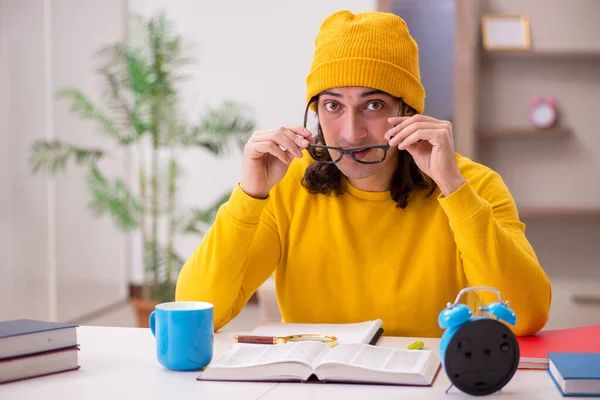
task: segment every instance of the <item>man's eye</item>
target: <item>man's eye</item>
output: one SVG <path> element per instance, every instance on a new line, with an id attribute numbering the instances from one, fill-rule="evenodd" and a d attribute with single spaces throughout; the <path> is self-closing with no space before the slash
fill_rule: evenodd
<path id="1" fill-rule="evenodd" d="M 370 111 L 377 111 L 383 108 L 383 103 L 379 102 L 372 102 L 368 104 L 367 107 Z"/>
<path id="2" fill-rule="evenodd" d="M 331 111 L 337 111 L 339 109 L 339 105 L 335 103 L 330 102 L 326 102 L 325 105 L 326 110 Z"/>

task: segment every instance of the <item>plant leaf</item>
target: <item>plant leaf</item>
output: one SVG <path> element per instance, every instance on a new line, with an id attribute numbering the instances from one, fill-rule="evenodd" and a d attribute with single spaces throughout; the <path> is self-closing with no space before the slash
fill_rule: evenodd
<path id="1" fill-rule="evenodd" d="M 200 209 L 196 208 L 192 209 L 187 217 L 180 217 L 177 222 L 176 229 L 179 233 L 186 234 L 202 234 L 205 230 L 199 225 L 203 224 L 210 225 L 214 222 L 217 213 L 219 209 L 224 203 L 228 201 L 231 195 L 231 192 L 227 192 L 222 195 L 211 205 L 205 209 Z"/>
<path id="2" fill-rule="evenodd" d="M 52 140 L 38 140 L 33 143 L 31 150 L 29 161 L 33 172 L 36 173 L 41 170 L 47 173 L 54 174 L 60 170 L 64 170 L 69 160 L 74 159 L 75 163 L 79 165 L 94 165 L 104 154 L 103 150 L 81 148 L 66 144 L 56 139 Z"/>
<path id="3" fill-rule="evenodd" d="M 147 258 L 146 267 L 146 272 L 153 272 L 157 271 L 162 280 L 166 280 L 165 271 L 166 271 L 165 266 L 168 252 L 166 248 L 160 244 L 149 241 L 144 246 Z M 176 265 L 176 267 L 172 273 L 177 274 L 185 262 L 185 260 L 180 255 L 173 251 L 171 251 L 171 256 Z M 156 258 L 154 257 L 154 253 L 156 254 Z"/>
<path id="4" fill-rule="evenodd" d="M 220 155 L 229 149 L 233 141 L 241 150 L 255 128 L 255 122 L 244 114 L 245 108 L 231 101 L 226 101 L 218 108 L 209 110 L 203 120 L 198 126 L 193 128 L 187 139 L 189 143 L 202 147 L 215 155 Z"/>
<path id="5" fill-rule="evenodd" d="M 107 213 L 111 216 L 116 225 L 124 231 L 130 231 L 136 229 L 139 225 L 140 205 L 138 200 L 129 190 L 126 184 L 122 179 L 118 178 L 111 182 L 100 172 L 98 168 L 92 167 L 86 177 L 86 182 L 90 190 L 93 197 L 88 207 L 94 212 L 96 216 L 101 216 Z"/>
<path id="6" fill-rule="evenodd" d="M 118 42 L 101 48 L 96 55 L 102 59 L 102 65 L 96 70 L 104 79 L 107 87 L 104 96 L 108 108 L 122 126 L 134 130 L 128 134 L 135 136 L 130 139 L 135 141 L 144 134 L 150 131 L 146 110 L 147 104 L 148 83 L 144 83 L 144 76 L 137 74 L 139 65 L 146 65 L 149 71 L 149 64 L 140 50 L 136 50 L 124 42 Z M 143 87 L 143 95 L 135 91 L 136 87 Z M 128 28 L 132 32 L 132 23 Z M 139 85 L 135 87 L 132 82 Z"/>
<path id="7" fill-rule="evenodd" d="M 169 251 L 159 244 L 152 241 L 147 241 L 144 247 L 145 255 L 145 272 L 147 276 L 145 287 L 146 291 L 145 296 L 150 299 L 161 301 L 169 301 L 173 300 L 178 273 L 186 261 L 174 251 L 170 252 L 172 264 L 171 276 L 169 278 L 166 265 L 168 257 Z"/>
<path id="8" fill-rule="evenodd" d="M 98 122 L 104 131 L 110 136 L 122 144 L 127 144 L 132 140 L 128 137 L 122 135 L 121 130 L 117 124 L 92 103 L 92 101 L 81 91 L 77 89 L 64 89 L 58 91 L 57 97 L 61 99 L 66 99 L 71 101 L 71 112 L 77 115 L 81 118 L 91 120 Z"/>

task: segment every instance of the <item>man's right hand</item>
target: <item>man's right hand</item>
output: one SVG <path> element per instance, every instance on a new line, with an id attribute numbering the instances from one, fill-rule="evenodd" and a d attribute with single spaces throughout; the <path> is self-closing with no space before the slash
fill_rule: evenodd
<path id="1" fill-rule="evenodd" d="M 307 148 L 309 143 L 315 144 L 315 140 L 310 131 L 305 128 L 296 126 L 287 126 L 272 130 L 255 132 L 245 144 L 242 177 L 240 188 L 247 194 L 253 197 L 265 199 L 272 187 L 284 177 L 293 158 L 302 158 L 302 150 Z"/>

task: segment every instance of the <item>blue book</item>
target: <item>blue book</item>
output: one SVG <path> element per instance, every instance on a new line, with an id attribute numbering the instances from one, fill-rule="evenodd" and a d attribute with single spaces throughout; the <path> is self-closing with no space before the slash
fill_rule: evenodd
<path id="1" fill-rule="evenodd" d="M 77 346 L 77 335 L 76 331 L 77 325 L 27 319 L 17 319 L 19 320 L 0 321 L 0 360 L 34 354 Z"/>
<path id="2" fill-rule="evenodd" d="M 549 364 L 548 372 L 563 396 L 600 396 L 600 353 L 548 352 Z"/>

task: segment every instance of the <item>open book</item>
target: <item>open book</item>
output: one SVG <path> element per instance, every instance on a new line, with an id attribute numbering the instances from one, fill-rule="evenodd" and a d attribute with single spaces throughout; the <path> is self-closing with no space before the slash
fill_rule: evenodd
<path id="1" fill-rule="evenodd" d="M 430 350 L 413 350 L 388 348 L 358 343 L 340 344 L 332 348 L 320 342 L 304 341 L 277 345 L 235 344 L 227 354 L 208 366 L 196 379 L 201 380 L 250 381 L 307 381 L 313 375 L 322 382 L 370 383 L 430 386 L 440 366 L 438 355 Z"/>

